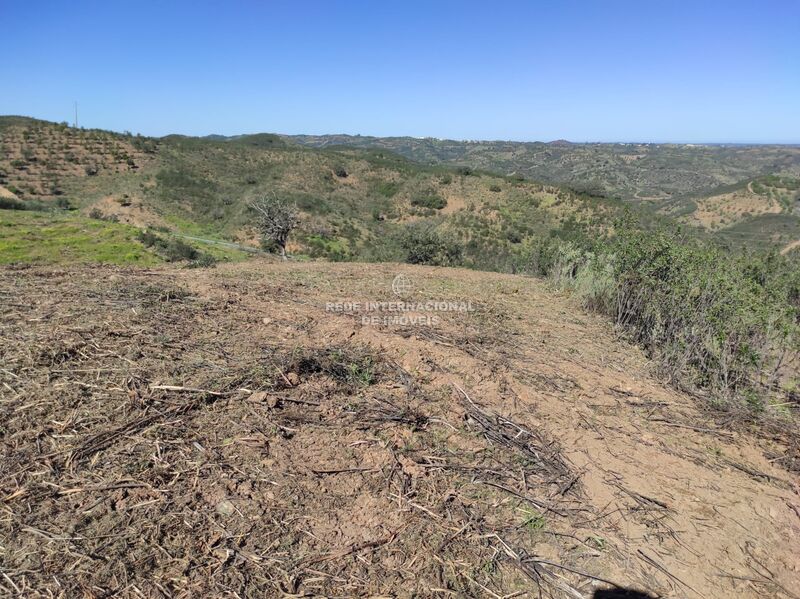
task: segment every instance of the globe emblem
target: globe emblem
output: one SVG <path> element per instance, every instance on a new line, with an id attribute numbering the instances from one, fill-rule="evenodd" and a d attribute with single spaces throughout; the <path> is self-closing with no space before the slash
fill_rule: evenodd
<path id="1" fill-rule="evenodd" d="M 397 296 L 406 296 L 412 291 L 413 287 L 411 280 L 407 276 L 403 274 L 399 274 L 395 276 L 391 284 L 392 290 Z"/>

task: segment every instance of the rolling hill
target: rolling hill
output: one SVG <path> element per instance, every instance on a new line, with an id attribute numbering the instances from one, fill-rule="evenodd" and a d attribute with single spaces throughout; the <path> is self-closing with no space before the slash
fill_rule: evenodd
<path id="1" fill-rule="evenodd" d="M 596 195 L 617 198 L 688 224 L 703 226 L 721 232 L 720 237 L 739 243 L 764 245 L 788 243 L 800 235 L 800 221 L 796 216 L 800 185 L 800 146 L 774 145 L 726 145 L 630 143 L 573 143 L 561 140 L 553 142 L 461 141 L 428 138 L 327 135 L 319 136 L 297 135 L 284 137 L 290 141 L 314 148 L 353 147 L 391 151 L 421 163 L 473 168 L 514 176 L 519 175 L 553 185 L 559 185 Z M 724 197 L 733 190 L 749 190 L 750 197 L 744 202 Z"/>
<path id="2" fill-rule="evenodd" d="M 408 224 L 426 222 L 446 230 L 466 246 L 468 264 L 500 263 L 527 239 L 578 223 L 606 221 L 621 208 L 618 203 L 574 192 L 570 189 L 454 167 L 422 165 L 391 152 L 350 148 L 328 149 L 308 148 L 266 133 L 228 138 L 193 138 L 175 135 L 157 139 L 93 130 L 75 130 L 64 125 L 11 117 L 0 118 L 0 185 L 5 197 L 0 199 L 9 208 L 55 208 L 198 240 L 226 241 L 257 248 L 258 239 L 247 204 L 259 195 L 277 194 L 296 202 L 303 215 L 301 229 L 293 236 L 291 251 L 296 254 L 333 259 L 374 258 L 400 258 L 395 238 Z"/>
<path id="3" fill-rule="evenodd" d="M 257 245 L 246 203 L 260 194 L 278 193 L 296 201 L 305 215 L 292 250 L 314 257 L 345 259 L 378 253 L 400 225 L 424 219 L 446 224 L 475 249 L 473 255 L 508 254 L 513 241 L 559 229 L 567 221 L 594 222 L 620 212 L 619 199 L 640 211 L 695 226 L 735 245 L 791 247 L 800 237 L 797 206 L 800 195 L 800 147 L 770 146 L 643 144 L 604 144 L 484 142 L 350 136 L 213 135 L 201 138 L 173 135 L 158 139 L 96 130 L 84 130 L 24 117 L 0 117 L 0 203 L 70 207 L 143 228 L 154 227 L 199 239 L 221 240 L 253 246 Z"/>
<path id="4" fill-rule="evenodd" d="M 471 167 L 509 175 L 520 174 L 532 179 L 556 185 L 565 185 L 618 197 L 625 200 L 657 201 L 685 197 L 703 196 L 723 185 L 735 184 L 742 180 L 775 173 L 800 176 L 800 146 L 762 145 L 722 145 L 631 143 L 573 143 L 561 140 L 553 142 L 477 141 L 460 141 L 429 138 L 352 136 L 346 135 L 295 135 L 284 138 L 300 144 L 318 148 L 342 146 L 388 150 L 424 164 L 444 164 Z"/>

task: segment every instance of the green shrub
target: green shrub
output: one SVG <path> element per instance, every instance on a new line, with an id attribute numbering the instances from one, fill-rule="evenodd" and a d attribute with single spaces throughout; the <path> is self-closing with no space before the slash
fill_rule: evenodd
<path id="1" fill-rule="evenodd" d="M 412 205 L 424 208 L 439 210 L 447 206 L 447 200 L 437 194 L 430 193 L 422 196 L 415 196 L 411 201 Z"/>
<path id="2" fill-rule="evenodd" d="M 555 266 L 560 248 L 562 242 L 554 238 L 541 237 L 537 237 L 530 243 L 526 249 L 528 261 L 528 272 L 534 275 L 543 277 L 548 276 L 554 272 Z"/>
<path id="3" fill-rule="evenodd" d="M 187 266 L 190 268 L 210 268 L 216 266 L 217 260 L 211 254 L 205 253 L 199 253 L 198 257 L 190 262 Z"/>
<path id="4" fill-rule="evenodd" d="M 145 230 L 139 232 L 138 236 L 141 243 L 147 247 L 151 247 L 156 246 L 162 243 L 163 239 L 150 230 Z"/>
<path id="5" fill-rule="evenodd" d="M 302 211 L 317 215 L 326 215 L 331 213 L 333 209 L 330 203 L 326 200 L 313 195 L 304 194 L 293 196 L 297 207 Z"/>
<path id="6" fill-rule="evenodd" d="M 372 189 L 375 193 L 384 197 L 390 198 L 397 194 L 400 188 L 401 187 L 399 183 L 392 181 L 384 181 L 380 180 L 373 184 Z"/>
<path id="7" fill-rule="evenodd" d="M 166 260 L 170 262 L 187 261 L 192 261 L 191 266 L 204 267 L 213 265 L 216 261 L 211 255 L 199 251 L 192 246 L 179 239 L 173 238 L 163 238 L 150 229 L 139 232 L 138 237 L 140 242 L 147 247 L 152 247 Z"/>
<path id="8" fill-rule="evenodd" d="M 415 223 L 406 227 L 400 236 L 400 245 L 405 252 L 405 262 L 412 264 L 424 264 L 442 266 L 453 266 L 461 264 L 462 249 L 460 244 L 445 234 L 441 233 L 433 226 L 427 223 Z"/>
<path id="9" fill-rule="evenodd" d="M 710 244 L 684 238 L 679 231 L 663 228 L 652 231 L 644 230 L 638 223 L 620 222 L 613 235 L 590 246 L 556 239 L 541 240 L 530 247 L 530 270 L 536 274 L 546 274 L 560 286 L 573 289 L 586 307 L 607 314 L 655 359 L 666 378 L 676 385 L 705 391 L 723 406 L 750 409 L 764 404 L 764 398 L 773 392 L 781 378 L 784 366 L 797 358 L 800 347 L 798 324 L 800 301 L 800 277 L 786 259 L 774 253 L 763 255 L 734 255 Z"/>
<path id="10" fill-rule="evenodd" d="M 0 196 L 0 209 L 9 210 L 26 210 L 27 208 L 25 203 L 17 199 L 13 198 L 9 198 Z"/>
<path id="11" fill-rule="evenodd" d="M 608 314 L 614 313 L 617 298 L 617 281 L 613 256 L 606 254 L 588 254 L 585 258 L 584 268 L 578 268 L 574 278 L 575 282 L 574 287 L 577 294 L 588 309 Z"/>

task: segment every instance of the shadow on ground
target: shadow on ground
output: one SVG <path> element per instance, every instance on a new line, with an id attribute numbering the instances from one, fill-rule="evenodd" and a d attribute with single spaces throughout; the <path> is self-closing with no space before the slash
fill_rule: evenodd
<path id="1" fill-rule="evenodd" d="M 631 589 L 619 588 L 612 589 L 601 589 L 596 591 L 593 595 L 593 599 L 657 599 L 657 596 L 644 592 Z"/>

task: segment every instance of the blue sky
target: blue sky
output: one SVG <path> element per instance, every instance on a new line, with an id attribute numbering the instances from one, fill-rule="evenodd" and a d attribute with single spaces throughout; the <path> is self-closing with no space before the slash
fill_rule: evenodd
<path id="1" fill-rule="evenodd" d="M 433 136 L 460 139 L 611 141 L 751 142 L 800 143 L 800 1 L 645 1 L 479 2 L 429 1 L 160 2 L 24 2 L 0 0 L 5 58 L 0 63 L 0 114 L 21 114 L 58 121 L 72 120 L 73 102 L 78 100 L 80 125 L 156 135 L 262 132 Z"/>

